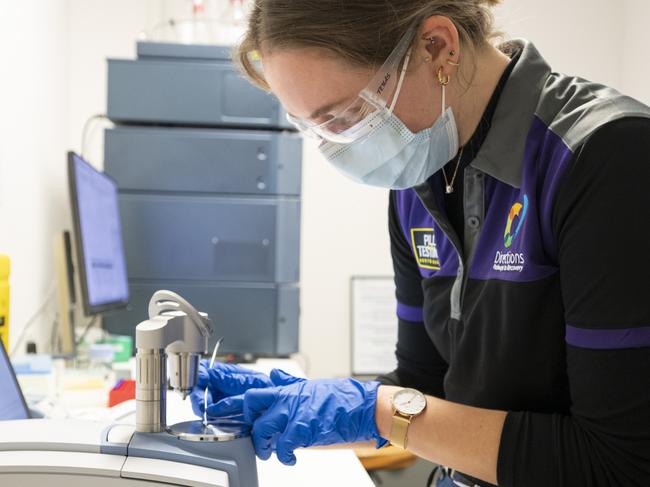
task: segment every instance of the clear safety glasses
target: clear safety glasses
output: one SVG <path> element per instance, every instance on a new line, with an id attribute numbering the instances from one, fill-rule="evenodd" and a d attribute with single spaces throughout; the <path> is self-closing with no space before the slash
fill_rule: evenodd
<path id="1" fill-rule="evenodd" d="M 320 123 L 307 119 L 300 118 L 287 114 L 287 118 L 297 129 L 306 134 L 321 140 L 344 144 L 355 142 L 371 131 L 382 120 L 390 116 L 395 106 L 406 72 L 409 63 L 411 51 L 411 44 L 417 30 L 417 25 L 413 25 L 402 38 L 396 47 L 366 87 L 359 94 L 356 100 L 345 109 L 335 115 L 329 115 L 329 119 Z"/>

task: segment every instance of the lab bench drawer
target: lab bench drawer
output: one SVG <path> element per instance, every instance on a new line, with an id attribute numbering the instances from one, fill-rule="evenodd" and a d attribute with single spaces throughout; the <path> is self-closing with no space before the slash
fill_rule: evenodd
<path id="1" fill-rule="evenodd" d="M 130 279 L 151 279 L 209 281 L 299 282 L 300 221 L 300 201 L 296 198 L 191 196 L 184 195 L 131 194 L 121 193 L 119 197 L 128 273 Z"/>
<path id="2" fill-rule="evenodd" d="M 255 87 L 238 73 L 231 61 L 211 60 L 160 58 L 146 58 L 135 60 L 108 59 L 108 87 L 107 114 L 110 119 L 116 122 L 157 123 L 177 125 L 232 126 L 287 129 L 291 127 L 279 102 L 275 97 Z"/>
<path id="3" fill-rule="evenodd" d="M 148 319 L 147 309 L 150 298 L 158 289 L 166 289 L 176 292 L 185 298 L 199 310 L 208 313 L 214 325 L 215 332 L 210 341 L 209 350 L 220 336 L 225 338 L 220 353 L 248 353 L 265 356 L 285 356 L 298 351 L 299 297 L 299 289 L 297 285 L 290 285 L 213 283 L 203 284 L 175 282 L 171 281 L 143 282 L 132 281 L 130 285 L 130 303 L 126 310 L 104 315 L 102 327 L 110 333 L 134 336 L 136 325 L 142 321 Z"/>
<path id="4" fill-rule="evenodd" d="M 256 131 L 212 129 L 156 128 L 119 126 L 105 131 L 105 171 L 116 180 L 121 190 L 167 191 L 233 194 L 286 195 L 299 196 L 301 191 L 301 174 L 302 140 L 297 134 L 288 132 Z"/>

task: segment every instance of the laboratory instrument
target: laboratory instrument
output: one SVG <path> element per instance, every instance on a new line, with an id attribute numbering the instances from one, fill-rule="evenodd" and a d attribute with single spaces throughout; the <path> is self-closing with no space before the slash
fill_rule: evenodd
<path id="1" fill-rule="evenodd" d="M 181 296 L 168 291 L 157 291 L 149 302 L 149 319 L 136 326 L 136 426 L 81 421 L 41 420 L 6 421 L 0 429 L 0 485 L 20 485 L 24 487 L 41 487 L 45 481 L 49 487 L 86 487 L 90 482 L 96 486 L 144 487 L 149 485 L 219 487 L 258 487 L 255 455 L 250 436 L 250 427 L 235 421 L 211 422 L 206 426 L 199 420 L 166 426 L 167 362 L 169 358 L 169 386 L 184 396 L 196 385 L 199 357 L 207 352 L 208 337 L 213 334 L 213 325 L 207 314 L 199 312 Z"/>
<path id="2" fill-rule="evenodd" d="M 181 294 L 220 323 L 227 338 L 222 347 L 222 354 L 262 356 L 286 356 L 298 350 L 301 179 L 302 139 L 290 126 L 277 99 L 250 84 L 239 75 L 230 57 L 230 48 L 224 46 L 137 42 L 137 59 L 109 59 L 107 115 L 115 126 L 105 131 L 104 169 L 118 184 L 130 293 L 128 310 L 103 317 L 103 328 L 113 334 L 133 334 L 133 328 L 128 326 L 145 313 L 149 298 L 158 289 L 169 289 Z M 214 346 L 214 336 L 208 347 Z"/>

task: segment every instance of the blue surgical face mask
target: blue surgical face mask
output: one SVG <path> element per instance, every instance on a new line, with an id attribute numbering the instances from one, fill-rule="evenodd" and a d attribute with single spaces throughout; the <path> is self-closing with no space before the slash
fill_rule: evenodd
<path id="1" fill-rule="evenodd" d="M 404 189 L 413 187 L 424 182 L 431 176 L 445 166 L 456 154 L 459 148 L 458 131 L 454 116 L 450 107 L 445 110 L 445 87 L 442 85 L 442 114 L 431 128 L 415 133 L 411 132 L 391 110 L 384 109 L 369 116 L 375 118 L 372 130 L 360 140 L 349 144 L 341 144 L 325 141 L 320 145 L 320 151 L 329 162 L 349 178 L 366 185 L 395 189 Z"/>

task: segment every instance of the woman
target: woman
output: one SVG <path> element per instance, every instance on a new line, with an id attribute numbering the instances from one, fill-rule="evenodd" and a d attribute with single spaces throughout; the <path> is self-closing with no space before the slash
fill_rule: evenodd
<path id="1" fill-rule="evenodd" d="M 494 47 L 490 9 L 498 0 L 367 0 L 343 1 L 257 0 L 239 56 L 245 72 L 256 83 L 276 94 L 299 129 L 318 138 L 322 155 L 345 174 L 361 183 L 391 188 L 389 220 L 398 301 L 399 331 L 396 371 L 367 384 L 351 379 L 304 381 L 275 370 L 270 377 L 223 364 L 201 373 L 201 387 L 210 384 L 209 415 L 243 414 L 253 425 L 253 440 L 259 457 L 268 458 L 274 450 L 284 464 L 295 463 L 295 448 L 374 439 L 381 445 L 388 441 L 447 468 L 439 471 L 437 485 L 564 486 L 650 486 L 650 309 L 645 276 L 650 275 L 650 193 L 643 184 L 650 179 L 650 108 L 611 89 L 582 79 L 554 73 L 530 41 L 518 40 Z M 197 412 L 204 407 L 197 393 Z"/>

